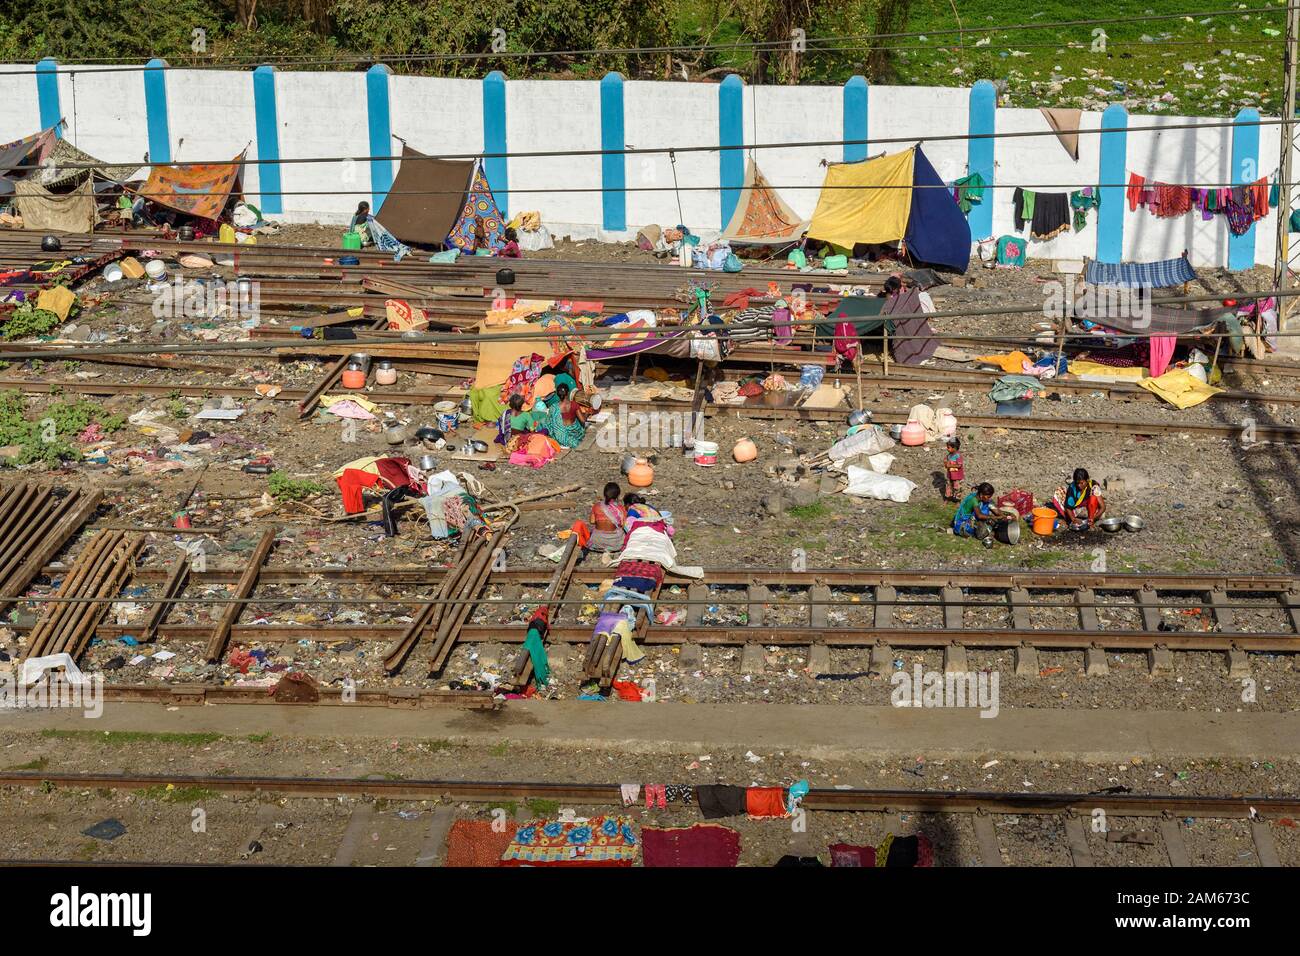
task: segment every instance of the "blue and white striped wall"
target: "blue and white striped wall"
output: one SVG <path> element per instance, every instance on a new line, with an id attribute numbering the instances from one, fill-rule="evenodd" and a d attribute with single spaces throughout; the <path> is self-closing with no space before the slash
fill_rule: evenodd
<path id="1" fill-rule="evenodd" d="M 509 81 L 496 71 L 478 81 L 396 76 L 382 65 L 361 73 L 294 73 L 263 66 L 251 71 L 171 70 L 159 59 L 142 69 L 80 74 L 74 84 L 52 59 L 23 71 L 0 77 L 0 95 L 10 107 L 0 118 L 0 143 L 66 119 L 65 136 L 106 161 L 210 161 L 228 158 L 248 146 L 250 158 L 273 162 L 249 164 L 245 188 L 266 214 L 294 221 L 345 221 L 361 198 L 379 210 L 394 181 L 402 138 L 426 153 L 481 155 L 503 213 L 537 209 L 558 236 L 626 238 L 644 223 L 685 224 L 705 235 L 724 227 L 735 209 L 751 155 L 796 212 L 811 215 L 827 162 L 856 161 L 921 142 L 942 177 L 950 181 L 977 170 L 994 189 L 968 215 L 974 239 L 1011 233 L 1011 185 L 1057 189 L 1103 183 L 1101 210 L 1089 214 L 1089 227 L 1046 244 L 1030 243 L 1030 253 L 1057 258 L 1088 256 L 1104 261 L 1163 258 L 1190 246 L 1195 263 L 1245 268 L 1267 253 L 1269 222 L 1231 238 L 1222 219 L 1207 224 L 1155 219 L 1143 210 L 1127 210 L 1124 185 L 1131 170 L 1159 179 L 1247 183 L 1272 173 L 1272 131 L 1259 129 L 1255 110 L 1242 110 L 1233 127 L 1153 134 L 1133 127 L 1184 123 L 1179 117 L 1130 117 L 1122 105 L 1085 116 L 1077 163 L 1050 136 L 995 139 L 994 134 L 1044 129 L 1038 111 L 999 108 L 993 84 L 983 81 L 968 89 L 871 86 L 859 76 L 838 87 L 751 87 L 734 75 L 717 85 L 636 81 L 612 73 L 597 81 Z M 351 161 L 280 166 L 275 160 L 348 155 Z M 756 146 L 814 141 L 821 145 L 764 150 Z M 667 146 L 700 147 L 698 152 L 661 153 Z M 577 150 L 574 156 L 522 155 Z"/>

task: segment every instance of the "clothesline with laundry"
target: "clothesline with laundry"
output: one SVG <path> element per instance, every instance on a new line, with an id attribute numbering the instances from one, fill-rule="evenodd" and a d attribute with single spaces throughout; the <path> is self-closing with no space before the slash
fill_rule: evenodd
<path id="1" fill-rule="evenodd" d="M 1272 177 L 1262 177 L 1251 183 L 1227 188 L 1203 188 L 1164 183 L 1130 171 L 1126 193 L 1129 211 L 1136 211 L 1140 205 L 1157 218 L 1169 218 L 1183 215 L 1194 210 L 1200 210 L 1202 221 L 1211 221 L 1216 214 L 1223 214 L 1233 235 L 1241 236 L 1257 221 L 1267 216 L 1270 209 L 1277 207 L 1280 201 L 1280 185 L 1276 171 Z"/>

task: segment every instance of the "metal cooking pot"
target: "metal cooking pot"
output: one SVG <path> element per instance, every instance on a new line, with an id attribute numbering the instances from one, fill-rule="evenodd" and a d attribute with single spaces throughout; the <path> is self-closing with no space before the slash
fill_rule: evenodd
<path id="1" fill-rule="evenodd" d="M 41 241 L 41 250 L 48 252 L 56 252 L 62 249 L 61 241 L 58 236 L 50 235 L 44 235 Z"/>
<path id="2" fill-rule="evenodd" d="M 496 284 L 499 286 L 508 286 L 515 284 L 516 278 L 514 270 L 509 268 L 502 268 L 497 271 L 496 276 Z"/>
<path id="3" fill-rule="evenodd" d="M 180 226 L 179 233 L 179 238 L 181 241 L 190 242 L 195 240 L 195 231 L 193 226 L 189 225 Z"/>

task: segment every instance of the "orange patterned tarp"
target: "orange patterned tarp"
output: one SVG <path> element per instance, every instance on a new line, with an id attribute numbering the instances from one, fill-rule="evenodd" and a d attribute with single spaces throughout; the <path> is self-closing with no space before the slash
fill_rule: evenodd
<path id="1" fill-rule="evenodd" d="M 245 152 L 241 152 L 229 163 L 199 164 L 184 164 L 153 167 L 146 183 L 138 190 L 142 196 L 163 206 L 191 215 L 212 220 L 218 219 L 225 208 L 232 194 L 242 194 L 241 176 Z"/>
<path id="2" fill-rule="evenodd" d="M 778 244 L 799 241 L 809 223 L 797 215 L 771 186 L 751 158 L 747 165 L 745 181 L 734 214 L 721 236 L 739 244 Z"/>

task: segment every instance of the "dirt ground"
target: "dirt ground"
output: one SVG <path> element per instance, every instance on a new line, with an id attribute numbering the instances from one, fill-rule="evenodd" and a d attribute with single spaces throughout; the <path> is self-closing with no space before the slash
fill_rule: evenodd
<path id="1" fill-rule="evenodd" d="M 650 502 L 673 513 L 679 561 L 708 568 L 788 568 L 800 552 L 809 568 L 839 568 L 1293 574 L 1300 565 L 1299 453 L 1295 447 L 1179 434 L 1149 437 L 1091 431 L 1056 433 L 962 425 L 963 416 L 991 414 L 986 383 L 935 391 L 899 383 L 867 388 L 861 404 L 875 411 L 904 410 L 919 402 L 954 410 L 963 442 L 968 488 L 981 480 L 1047 497 L 1080 465 L 1105 484 L 1111 514 L 1139 514 L 1147 525 L 1140 534 L 1062 533 L 989 550 L 949 534 L 953 506 L 940 499 L 943 447 L 895 448 L 892 471 L 918 485 L 907 503 L 859 499 L 820 488 L 808 504 L 790 506 L 791 481 L 776 465 L 824 450 L 846 433 L 846 421 L 804 422 L 747 417 L 744 409 L 709 416 L 702 436 L 722 448 L 720 466 L 707 470 L 676 446 L 654 449 Z M 106 490 L 100 522 L 169 527 L 182 497 L 200 480 L 187 509 L 200 534 L 148 533 L 140 567 L 161 570 L 200 540 L 210 569 L 241 569 L 264 526 L 279 528 L 269 568 L 448 567 L 458 558 L 455 545 L 433 540 L 415 508 L 405 512 L 398 538 L 385 538 L 378 520 L 345 520 L 331 475 L 346 462 L 368 455 L 425 453 L 415 441 L 390 447 L 377 423 L 363 423 L 350 443 L 339 419 L 321 410 L 300 421 L 295 403 L 268 397 L 238 400 L 239 419 L 205 424 L 193 416 L 222 399 L 173 393 L 152 398 L 123 394 L 95 400 L 100 416 L 154 413 L 152 420 L 74 444 L 83 452 L 103 450 L 108 464 L 26 465 L 0 474 Z M 918 762 L 913 766 L 820 763 L 774 753 L 755 765 L 739 754 L 627 756 L 573 749 L 499 753 L 438 742 L 352 742 L 294 739 L 98 740 L 0 732 L 0 763 L 11 769 L 80 769 L 577 781 L 636 779 L 771 783 L 807 778 L 816 786 L 1082 791 L 1124 785 L 1138 792 L 1296 793 L 1300 768 L 1289 765 L 1096 766 L 1071 763 Z M 263 832 L 261 863 L 320 863 L 333 859 L 357 803 L 218 795 L 11 789 L 0 793 L 0 833 L 10 857 L 231 862 L 255 828 Z M 970 652 L 970 668 L 999 674 L 1001 707 L 1200 711 L 1295 710 L 1300 687 L 1291 655 L 1251 654 L 1252 700 L 1218 653 L 1175 653 L 1173 673 L 1152 678 L 1144 654 L 1108 654 L 1108 675 L 1087 677 L 1081 652 L 1040 653 L 1037 676 L 1015 676 L 1011 651 Z M 96 641 L 80 663 L 113 683 L 182 682 L 271 685 L 287 670 L 305 670 L 326 685 L 441 687 L 503 674 L 518 654 L 518 644 L 461 643 L 437 679 L 414 665 L 393 678 L 382 672 L 383 643 L 356 639 L 249 644 L 266 658 L 248 672 L 204 663 L 199 643 Z M 742 673 L 738 647 L 710 647 L 685 667 L 676 646 L 648 645 L 646 659 L 619 676 L 654 681 L 659 700 L 684 701 L 889 704 L 891 684 L 866 677 L 868 649 L 833 648 L 827 674 L 810 674 L 806 647 L 767 647 L 762 673 Z M 488 499 L 503 500 L 576 484 L 562 508 L 524 512 L 506 542 L 506 567 L 551 568 L 537 552 L 586 513 L 606 481 L 620 481 L 622 451 L 569 450 L 539 471 L 500 463 L 494 471 L 442 457 L 441 464 L 480 482 Z M 310 389 L 323 373 L 318 360 L 259 358 L 234 352 L 197 360 L 204 368 L 150 369 L 85 361 L 12 363 L 0 370 L 0 383 L 115 381 L 209 390 L 228 385 Z M 940 862 L 965 865 L 979 856 L 969 819 L 810 813 L 808 834 L 793 834 L 784 822 L 728 821 L 742 833 L 743 863 L 768 866 L 788 851 L 822 852 L 830 842 L 878 843 L 885 833 L 923 830 L 936 838 Z M 308 585 L 262 585 L 240 623 L 400 626 L 410 621 L 412 588 L 319 581 Z M 158 319 L 141 284 L 95 281 L 79 290 L 87 307 L 61 331 L 70 342 L 237 341 L 248 331 L 231 321 Z M 1182 412 L 1154 401 L 1120 401 L 1098 392 L 1034 402 L 1035 416 L 1178 423 L 1296 423 L 1297 404 L 1216 402 Z M 411 863 L 420 853 L 434 804 L 379 802 L 354 863 Z M 1019 270 L 972 270 L 972 284 L 932 290 L 939 310 L 1037 300 L 1054 276 L 1045 262 Z M 1027 865 L 1068 863 L 1059 818 L 997 818 L 1006 860 Z M 1254 861 L 1247 824 L 1228 821 L 1187 822 L 1194 862 L 1249 866 Z M 940 334 L 1026 337 L 1037 317 L 1006 314 L 934 320 Z M 472 621 L 520 630 L 541 594 L 492 589 Z M 570 699 L 582 692 L 582 645 L 551 645 L 552 681 L 541 696 Z M 608 262 L 651 261 L 631 245 L 561 242 L 547 257 Z M 1283 396 L 1297 392 L 1299 366 L 1253 377 L 1228 372 L 1224 386 Z M 263 456 L 288 477 L 317 483 L 299 502 L 272 498 L 267 477 L 241 470 Z M 1129 866 L 1162 863 L 1162 847 L 1090 840 L 1097 859 Z M 862 589 L 835 588 L 829 626 L 864 626 L 868 606 Z M 900 625 L 941 627 L 942 613 L 922 591 L 901 591 Z M 743 625 L 747 619 L 744 591 L 714 592 L 705 623 Z M 1237 612 L 1237 627 L 1250 633 L 1289 630 L 1279 606 L 1258 605 Z M 1190 291 L 1223 294 L 1268 282 L 1265 276 L 1205 272 Z M 776 590 L 766 610 L 771 625 L 805 622 L 802 592 Z M 111 617 L 124 626 L 144 622 L 153 586 L 132 585 Z M 19 604 L 0 622 L 0 666 L 22 652 L 12 625 L 30 622 L 34 606 Z M 1136 627 L 1132 599 L 1100 591 L 1102 626 Z M 1202 632 L 1216 625 L 1189 602 L 1162 612 L 1170 629 Z M 274 243 L 335 246 L 335 230 L 287 225 Z M 184 604 L 169 612 L 169 624 L 212 625 L 223 605 Z M 646 356 L 638 369 L 689 387 L 693 366 Z M 1030 611 L 1036 628 L 1071 627 L 1075 612 L 1040 599 Z M 940 652 L 895 651 L 894 669 L 941 669 Z M 128 834 L 114 842 L 88 838 L 80 830 L 109 816 L 127 823 Z M 447 389 L 464 383 L 403 371 L 394 389 Z M 433 420 L 429 405 L 382 407 L 412 429 Z M 34 422 L 71 395 L 26 396 L 24 414 Z M 687 825 L 696 812 L 629 810 L 644 822 Z M 598 591 L 577 591 L 570 622 L 591 623 Z M 1274 827 L 1283 862 L 1300 863 L 1300 845 L 1286 827 Z M 1006 627 L 1003 609 L 968 608 L 966 623 Z M 666 587 L 657 611 L 684 615 L 685 587 Z M 758 460 L 737 465 L 727 452 L 743 436 L 757 443 Z M 200 801 L 211 813 L 207 835 L 190 832 L 190 812 Z M 231 587 L 190 584 L 187 597 L 228 598 Z M 602 370 L 600 387 L 627 383 L 627 365 Z M 453 440 L 492 439 L 492 428 L 461 426 Z M 30 597 L 52 594 L 58 574 L 36 581 Z M 90 536 L 81 535 L 57 559 L 71 562 Z M 185 443 L 180 433 L 205 428 L 208 438 Z M 483 815 L 489 808 L 460 805 L 458 816 Z M 936 359 L 934 368 L 970 368 L 966 363 Z M 1152 821 L 1124 821 L 1134 829 L 1152 830 Z M 291 316 L 265 318 L 288 329 Z"/>
<path id="2" fill-rule="evenodd" d="M 1009 763 L 984 754 L 968 760 L 827 762 L 785 753 L 755 755 L 757 762 L 740 753 L 625 754 L 580 748 L 467 747 L 443 741 L 346 740 L 79 732 L 18 733 L 0 731 L 0 770 L 241 776 L 248 775 L 586 783 L 641 781 L 774 787 L 805 779 L 815 788 L 1087 793 L 1119 787 L 1150 794 L 1237 794 L 1291 796 L 1300 788 L 1300 765 L 1207 762 L 1091 764 L 1049 761 Z M 119 791 L 51 786 L 0 790 L 0 838 L 7 858 L 211 863 L 326 864 L 336 860 L 360 800 L 288 798 L 273 794 L 233 795 L 195 788 Z M 936 866 L 978 865 L 979 849 L 968 815 L 808 812 L 803 833 L 788 820 L 732 817 L 717 821 L 741 833 L 741 866 L 772 866 L 783 854 L 814 855 L 829 864 L 829 844 L 878 845 L 887 834 L 925 833 L 935 844 Z M 423 851 L 435 808 L 448 805 L 459 819 L 492 819 L 492 804 L 370 800 L 351 865 L 410 865 Z M 993 819 L 1005 862 L 1014 865 L 1070 865 L 1061 818 L 1001 814 Z M 1246 821 L 1190 818 L 1181 821 L 1192 865 L 1254 866 L 1257 860 Z M 1154 819 L 1109 817 L 1109 830 L 1141 833 L 1149 843 L 1115 843 L 1088 828 L 1089 846 L 1098 865 L 1161 866 L 1166 857 Z M 701 820 L 698 808 L 671 802 L 666 809 L 574 807 L 579 816 L 620 813 L 642 826 L 688 826 Z M 1282 865 L 1300 865 L 1300 839 L 1292 821 L 1271 827 Z M 552 800 L 529 800 L 500 805 L 513 819 L 553 818 L 562 808 Z M 81 831 L 107 818 L 121 821 L 127 832 L 113 841 L 86 836 Z M 248 839 L 256 838 L 262 851 L 245 856 Z"/>

